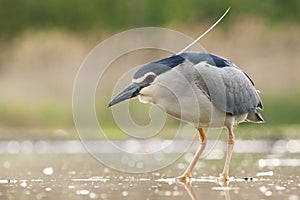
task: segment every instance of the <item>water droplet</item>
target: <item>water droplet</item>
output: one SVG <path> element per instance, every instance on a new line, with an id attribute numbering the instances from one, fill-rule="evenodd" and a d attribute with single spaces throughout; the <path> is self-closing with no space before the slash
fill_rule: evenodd
<path id="1" fill-rule="evenodd" d="M 269 190 L 268 189 L 267 187 L 263 186 L 262 185 L 259 189 L 263 194 L 267 196 L 271 196 L 272 194 L 273 193 Z"/>
<path id="2" fill-rule="evenodd" d="M 152 179 L 148 178 L 139 178 L 140 181 L 150 181 Z"/>
<path id="3" fill-rule="evenodd" d="M 52 175 L 54 171 L 52 167 L 47 167 L 43 169 L 43 173 L 46 175 Z"/>
<path id="4" fill-rule="evenodd" d="M 128 197 L 128 191 L 122 191 L 122 196 L 126 197 L 127 195 Z"/>
<path id="5" fill-rule="evenodd" d="M 274 172 L 272 171 L 269 171 L 265 172 L 259 172 L 255 175 L 258 176 L 273 176 L 274 174 Z"/>
<path id="6" fill-rule="evenodd" d="M 272 196 L 272 192 L 270 191 L 266 191 L 265 194 L 267 196 Z"/>
<path id="7" fill-rule="evenodd" d="M 287 188 L 280 186 L 275 186 L 275 189 L 278 190 L 285 190 Z"/>
<path id="8" fill-rule="evenodd" d="M 267 190 L 268 189 L 264 186 L 262 186 L 258 189 L 263 193 L 265 193 Z"/>
<path id="9" fill-rule="evenodd" d="M 264 168 L 266 165 L 266 160 L 264 159 L 260 159 L 258 162 L 259 167 Z"/>
<path id="10" fill-rule="evenodd" d="M 98 196 L 96 193 L 92 192 L 89 194 L 89 197 L 92 199 L 96 199 Z"/>
<path id="11" fill-rule="evenodd" d="M 21 187 L 25 188 L 27 185 L 26 181 L 23 181 L 20 183 Z"/>
<path id="12" fill-rule="evenodd" d="M 76 193 L 78 195 L 88 195 L 90 193 L 89 190 L 77 190 Z"/>

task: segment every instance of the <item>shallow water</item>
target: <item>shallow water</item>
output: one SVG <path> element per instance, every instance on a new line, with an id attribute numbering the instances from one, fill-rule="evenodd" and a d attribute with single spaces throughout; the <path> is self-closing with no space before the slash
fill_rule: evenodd
<path id="1" fill-rule="evenodd" d="M 0 155 L 0 199 L 118 199 L 224 199 L 277 199 L 300 200 L 300 158 L 295 141 L 270 141 L 266 143 L 257 140 L 251 143 L 253 151 L 241 151 L 238 144 L 235 148 L 239 149 L 233 155 L 230 181 L 228 187 L 222 187 L 218 182 L 216 177 L 222 169 L 224 162 L 224 156 L 201 159 L 194 170 L 191 184 L 176 183 L 172 177 L 180 175 L 187 165 L 186 155 L 182 157 L 170 166 L 154 172 L 138 174 L 133 174 L 115 171 L 105 166 L 84 151 L 75 150 L 71 151 L 69 145 L 76 149 L 76 145 L 70 141 L 51 143 L 51 141 L 44 141 L 44 151 L 36 152 L 35 149 L 38 141 L 8 141 L 2 144 L 2 151 Z M 255 147 L 264 144 L 270 144 L 263 153 L 258 153 Z M 112 154 L 118 160 L 121 156 Z M 49 151 L 53 147 L 57 152 Z M 58 148 L 60 143 L 65 148 Z M 291 145 L 296 145 L 290 152 Z M 67 149 L 66 152 L 60 149 Z"/>

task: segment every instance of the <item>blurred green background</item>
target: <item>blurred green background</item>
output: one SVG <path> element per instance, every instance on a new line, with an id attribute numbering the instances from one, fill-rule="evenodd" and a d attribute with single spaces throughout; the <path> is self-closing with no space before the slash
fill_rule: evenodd
<path id="1" fill-rule="evenodd" d="M 194 38 L 206 30 L 230 6 L 230 12 L 220 24 L 204 38 L 200 42 L 203 47 L 209 51 L 228 58 L 238 65 L 251 76 L 261 93 L 262 98 L 265 108 L 262 113 L 267 123 L 262 127 L 274 130 L 282 136 L 287 133 L 297 135 L 298 128 L 283 132 L 281 127 L 298 127 L 300 120 L 300 105 L 299 101 L 300 89 L 300 55 L 300 1 L 290 0 L 255 0 L 251 1 L 241 0 L 220 1 L 216 0 L 183 0 L 179 1 L 165 0 L 103 0 L 99 1 L 93 0 L 86 1 L 82 0 L 65 1 L 57 0 L 2 0 L 0 6 L 0 137 L 4 138 L 13 137 L 21 138 L 34 137 L 56 137 L 57 130 L 73 130 L 68 136 L 73 137 L 74 125 L 72 114 L 72 88 L 76 73 L 85 57 L 100 42 L 116 33 L 138 27 L 153 26 L 164 27 L 176 30 Z M 97 107 L 97 114 L 104 127 L 111 128 L 115 126 L 110 110 L 105 107 L 111 96 L 111 92 L 114 83 L 106 83 L 107 87 L 102 94 L 103 98 Z M 147 123 L 148 117 L 147 111 L 149 107 L 133 102 L 137 106 L 132 113 L 137 116 L 141 124 Z M 168 119 L 170 124 L 176 124 L 176 120 Z M 36 131 L 40 129 L 49 131 L 42 132 Z M 248 129 L 251 125 L 242 125 Z M 22 133 L 12 130 L 23 130 Z"/>

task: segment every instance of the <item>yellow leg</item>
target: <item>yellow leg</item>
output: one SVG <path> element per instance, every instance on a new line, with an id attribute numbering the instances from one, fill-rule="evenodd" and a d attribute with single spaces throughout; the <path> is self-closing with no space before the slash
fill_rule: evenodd
<path id="1" fill-rule="evenodd" d="M 229 172 L 230 164 L 232 156 L 233 149 L 234 145 L 234 134 L 232 130 L 232 128 L 228 128 L 228 141 L 227 152 L 226 159 L 223 171 L 220 178 L 223 179 L 224 183 L 228 183 L 227 182 L 229 179 Z"/>
<path id="2" fill-rule="evenodd" d="M 202 128 L 200 128 L 198 129 L 199 135 L 200 145 L 197 151 L 188 167 L 182 175 L 178 177 L 176 177 L 176 181 L 184 182 L 188 182 L 189 181 L 191 177 L 191 173 L 200 157 L 202 153 L 205 148 L 207 140 L 206 134 Z"/>

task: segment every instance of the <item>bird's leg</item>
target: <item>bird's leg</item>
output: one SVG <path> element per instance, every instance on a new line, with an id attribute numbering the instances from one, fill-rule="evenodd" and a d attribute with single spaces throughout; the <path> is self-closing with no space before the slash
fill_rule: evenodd
<path id="1" fill-rule="evenodd" d="M 224 184 L 226 184 L 228 182 L 229 178 L 229 171 L 231 159 L 234 145 L 234 138 L 235 140 L 234 134 L 232 130 L 232 128 L 228 128 L 228 139 L 227 144 L 228 142 L 227 148 L 227 152 L 226 159 L 223 171 L 220 178 L 223 180 Z"/>
<path id="2" fill-rule="evenodd" d="M 176 181 L 183 182 L 187 182 L 189 181 L 191 177 L 191 173 L 196 164 L 199 159 L 200 156 L 205 148 L 207 140 L 206 134 L 202 128 L 200 128 L 198 129 L 199 135 L 200 145 L 197 151 L 188 167 L 182 175 L 178 177 L 176 177 Z"/>

